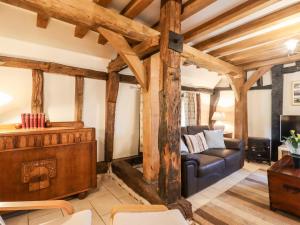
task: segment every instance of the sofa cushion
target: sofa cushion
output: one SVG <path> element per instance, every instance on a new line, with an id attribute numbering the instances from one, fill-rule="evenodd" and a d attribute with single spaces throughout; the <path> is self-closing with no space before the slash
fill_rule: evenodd
<path id="1" fill-rule="evenodd" d="M 5 224 L 1 216 L 0 217 L 0 225 L 5 225 Z"/>
<path id="2" fill-rule="evenodd" d="M 199 165 L 198 170 L 198 176 L 205 176 L 214 173 L 222 173 L 225 168 L 225 163 L 223 158 L 202 154 L 197 154 L 199 155 L 198 160 Z"/>
<path id="3" fill-rule="evenodd" d="M 223 158 L 225 161 L 226 167 L 236 163 L 240 161 L 241 153 L 240 151 L 229 149 L 210 149 L 201 153 L 201 154 L 206 155 L 218 157 Z"/>
<path id="4" fill-rule="evenodd" d="M 205 130 L 204 132 L 206 141 L 209 148 L 225 148 L 224 138 L 223 133 L 223 131 L 219 130 Z"/>
<path id="5" fill-rule="evenodd" d="M 190 153 L 199 153 L 204 151 L 205 150 L 203 146 L 201 138 L 199 134 L 195 134 L 197 135 L 184 135 L 186 143 L 187 143 L 187 146 Z"/>
<path id="6" fill-rule="evenodd" d="M 189 153 L 189 151 L 186 145 L 182 139 L 181 137 L 180 144 L 180 149 L 181 153 Z"/>
<path id="7" fill-rule="evenodd" d="M 204 131 L 205 130 L 209 130 L 209 127 L 207 126 L 187 126 L 187 131 L 189 135 L 194 135 Z"/>

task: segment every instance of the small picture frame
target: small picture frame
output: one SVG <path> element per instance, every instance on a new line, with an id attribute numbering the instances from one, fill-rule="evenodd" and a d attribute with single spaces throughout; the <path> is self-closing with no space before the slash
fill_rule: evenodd
<path id="1" fill-rule="evenodd" d="M 296 81 L 292 83 L 292 104 L 296 106 L 300 106 L 300 81 Z"/>

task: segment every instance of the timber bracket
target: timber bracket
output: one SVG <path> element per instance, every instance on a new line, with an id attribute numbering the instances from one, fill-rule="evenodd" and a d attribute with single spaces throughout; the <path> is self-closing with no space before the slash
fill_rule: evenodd
<path id="1" fill-rule="evenodd" d="M 183 51 L 183 39 L 184 41 L 183 35 L 180 34 L 172 31 L 169 31 L 169 41 L 168 48 L 180 53 L 184 52 Z"/>

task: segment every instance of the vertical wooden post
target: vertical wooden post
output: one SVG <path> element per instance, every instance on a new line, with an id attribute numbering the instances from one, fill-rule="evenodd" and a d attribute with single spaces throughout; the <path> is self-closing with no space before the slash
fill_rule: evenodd
<path id="1" fill-rule="evenodd" d="M 106 84 L 106 108 L 105 129 L 105 161 L 107 162 L 111 162 L 113 158 L 113 148 L 114 138 L 115 120 L 115 116 L 116 104 L 119 87 L 119 74 L 116 72 L 110 72 Z"/>
<path id="2" fill-rule="evenodd" d="M 158 135 L 159 121 L 159 84 L 160 62 L 160 55 L 156 54 L 145 60 L 144 64 L 146 72 L 146 76 L 148 77 L 148 90 L 142 88 L 143 98 L 143 171 L 144 179 L 149 183 L 154 183 L 158 181 L 159 165 Z"/>
<path id="3" fill-rule="evenodd" d="M 216 112 L 218 103 L 220 98 L 220 91 L 215 91 L 213 95 L 210 96 L 210 100 L 209 117 L 209 125 L 212 130 L 213 127 L 215 122 L 212 119 L 214 112 Z"/>
<path id="4" fill-rule="evenodd" d="M 161 58 L 160 91 L 159 95 L 160 111 L 159 138 L 160 165 L 159 172 L 159 194 L 163 201 L 167 203 L 175 203 L 181 196 L 181 167 L 180 144 L 180 128 L 181 100 L 180 96 L 181 92 L 180 57 L 180 53 L 169 48 L 169 39 L 170 31 L 180 34 L 181 32 L 181 24 L 180 20 L 182 1 L 180 0 L 162 0 L 161 3 L 160 27 L 161 31 L 160 52 Z"/>
<path id="5" fill-rule="evenodd" d="M 43 75 L 43 71 L 34 69 L 33 71 L 32 69 L 32 91 L 31 108 L 31 112 L 34 113 L 42 113 L 43 111 L 43 97 L 44 99 L 43 86 L 44 80 Z"/>
<path id="6" fill-rule="evenodd" d="M 78 121 L 82 121 L 83 102 L 84 86 L 84 77 L 78 76 L 76 76 L 75 79 L 75 120 Z"/>
<path id="7" fill-rule="evenodd" d="M 200 93 L 197 93 L 196 96 L 196 101 L 197 113 L 196 122 L 197 126 L 200 126 L 201 124 L 201 98 Z"/>
<path id="8" fill-rule="evenodd" d="M 247 142 L 248 136 L 248 131 L 247 112 L 247 95 L 243 90 L 243 86 L 245 82 L 245 74 L 241 74 L 243 75 L 239 78 L 235 80 L 234 84 L 235 88 L 238 92 L 240 97 L 239 100 L 235 100 L 235 133 L 235 138 L 242 139 L 246 142 Z"/>

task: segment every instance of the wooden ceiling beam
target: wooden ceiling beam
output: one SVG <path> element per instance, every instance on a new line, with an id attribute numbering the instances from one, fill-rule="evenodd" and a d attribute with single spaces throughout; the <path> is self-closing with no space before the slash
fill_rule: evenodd
<path id="1" fill-rule="evenodd" d="M 275 12 L 260 18 L 254 20 L 250 22 L 237 27 L 227 31 L 221 34 L 200 42 L 193 46 L 194 47 L 200 50 L 205 50 L 233 40 L 249 34 L 272 26 L 296 17 L 300 16 L 300 3 L 297 3 Z"/>
<path id="2" fill-rule="evenodd" d="M 141 87 L 147 90 L 147 83 L 148 83 L 145 70 L 143 63 L 139 58 L 138 56 L 133 50 L 124 37 L 116 33 L 111 31 L 104 28 L 98 28 L 99 32 L 103 35 L 112 46 L 119 54 L 126 63 L 131 70 L 135 76 Z"/>
<path id="3" fill-rule="evenodd" d="M 90 28 L 82 26 L 76 25 L 78 26 L 75 26 L 74 36 L 78 38 L 82 38 L 88 33 L 89 29 Z"/>
<path id="4" fill-rule="evenodd" d="M 120 13 L 121 14 L 127 17 L 132 19 L 139 15 L 142 11 L 146 9 L 153 1 L 154 0 L 131 0 Z"/>
<path id="5" fill-rule="evenodd" d="M 216 72 L 220 74 L 230 74 L 234 76 L 238 76 L 243 73 L 243 70 L 240 68 L 226 62 L 222 60 L 216 58 L 208 54 L 202 52 L 190 46 L 186 45 L 184 45 L 183 50 L 183 54 L 182 52 L 181 56 L 196 64 L 200 66 Z"/>
<path id="6" fill-rule="evenodd" d="M 238 65 L 242 65 L 257 61 L 262 61 L 269 60 L 286 56 L 288 56 L 288 50 L 284 47 L 280 47 L 282 48 L 274 48 L 274 49 L 258 53 L 257 55 L 250 56 L 246 58 L 234 61 L 232 61 L 233 64 Z M 298 52 L 298 49 L 297 50 Z"/>
<path id="7" fill-rule="evenodd" d="M 245 70 L 249 70 L 256 69 L 260 67 L 271 65 L 286 64 L 295 62 L 300 60 L 300 53 L 292 55 L 283 57 L 282 57 L 274 59 L 262 61 L 250 62 L 252 63 L 242 65 L 242 68 Z"/>
<path id="8" fill-rule="evenodd" d="M 113 1 L 111 0 L 94 0 L 92 1 L 99 5 L 105 7 L 109 6 L 107 5 L 109 4 Z"/>
<path id="9" fill-rule="evenodd" d="M 238 20 L 247 16 L 268 6 L 269 6 L 274 3 L 280 1 L 278 0 L 249 0 L 246 2 L 241 4 L 222 14 L 190 30 L 185 33 L 184 34 L 184 38 L 185 42 L 189 42 L 193 40 L 199 36 L 202 35 L 202 36 L 210 33 L 218 29 Z"/>
<path id="10" fill-rule="evenodd" d="M 257 69 L 246 82 L 243 87 L 243 91 L 246 92 L 263 76 L 269 71 L 270 71 L 270 70 L 272 66 L 268 65 Z"/>
<path id="11" fill-rule="evenodd" d="M 125 36 L 131 39 L 139 41 L 143 41 L 151 37 L 159 35 L 159 32 L 156 31 L 138 22 L 137 22 L 118 14 L 118 13 L 106 8 L 88 1 L 68 0 L 49 0 L 45 1 L 27 0 L 0 0 L 2 2 L 12 5 L 30 10 L 39 13 L 46 14 L 47 16 L 55 18 L 76 25 L 80 25 L 88 27 L 91 29 L 100 26 L 112 30 Z"/>
<path id="12" fill-rule="evenodd" d="M 183 4 L 182 8 L 181 21 L 183 21 L 198 12 L 205 8 L 217 0 L 189 0 L 184 4 Z M 156 29 L 154 30 L 158 30 L 160 29 L 160 25 L 159 22 L 161 21 L 157 21 L 156 23 L 152 25 L 152 28 Z"/>
<path id="13" fill-rule="evenodd" d="M 215 0 L 188 0 L 187 2 L 183 4 L 183 10 L 181 16 L 181 21 L 183 21 L 188 18 L 195 14 L 196 13 L 200 11 L 208 6 L 213 3 L 217 1 Z"/>
<path id="14" fill-rule="evenodd" d="M 300 41 L 300 35 L 297 35 L 282 39 L 272 42 L 266 44 L 261 46 L 258 46 L 248 49 L 238 52 L 226 56 L 219 58 L 221 59 L 228 62 L 234 62 L 240 60 L 242 60 L 246 58 L 254 56 L 258 56 L 260 53 L 264 53 L 276 49 L 284 47 L 284 43 L 291 38 L 294 39 L 299 39 Z"/>
<path id="15" fill-rule="evenodd" d="M 109 29 L 117 33 L 134 40 L 143 41 L 147 40 L 156 36 L 160 36 L 160 32 L 138 22 L 132 20 L 113 11 L 100 6 L 92 2 L 73 0 L 50 0 L 46 1 L 26 0 L 0 0 L 0 1 L 5 3 L 37 12 L 47 12 L 48 17 L 49 16 L 72 24 L 86 26 L 93 30 L 96 27 L 101 27 Z M 196 49 L 187 45 L 184 45 L 182 56 L 194 62 L 198 65 L 214 71 L 225 73 L 231 72 L 235 73 L 241 69 L 224 61 L 215 58 L 203 53 Z"/>
<path id="16" fill-rule="evenodd" d="M 131 0 L 124 8 L 120 13 L 120 14 L 132 19 L 136 17 L 137 16 L 153 2 L 153 0 Z M 107 43 L 107 40 L 100 34 L 98 39 L 98 43 L 103 45 Z"/>
<path id="17" fill-rule="evenodd" d="M 47 28 L 50 18 L 50 17 L 44 14 L 40 13 L 37 14 L 37 19 L 36 26 L 40 28 L 45 28 L 43 29 Z"/>
<path id="18" fill-rule="evenodd" d="M 256 46 L 262 46 L 269 43 L 282 39 L 288 38 L 295 35 L 300 34 L 300 24 L 296 22 L 296 24 L 291 25 L 275 30 L 257 36 L 229 45 L 219 48 L 208 53 L 216 57 L 220 57 L 232 54 L 236 52 L 238 52 L 244 49 L 248 49 L 252 48 Z"/>
<path id="19" fill-rule="evenodd" d="M 159 41 L 160 37 L 158 36 L 151 38 L 139 44 L 134 46 L 132 49 L 135 53 L 141 59 L 143 59 L 148 56 L 158 51 L 159 51 Z M 125 68 L 127 66 L 125 62 L 120 55 L 117 58 L 111 61 L 108 67 L 108 70 L 111 71 L 116 71 L 118 72 Z"/>

